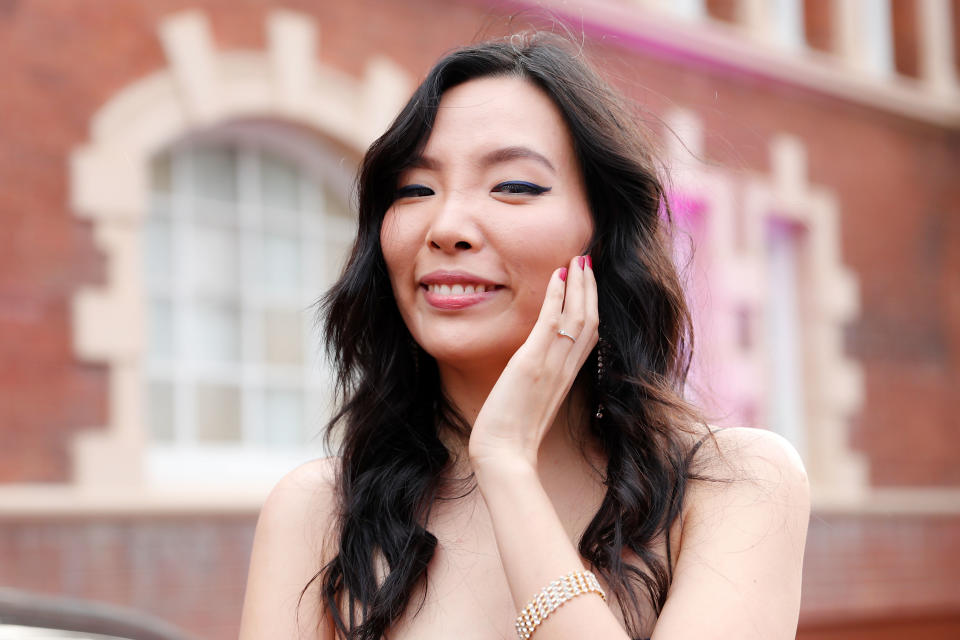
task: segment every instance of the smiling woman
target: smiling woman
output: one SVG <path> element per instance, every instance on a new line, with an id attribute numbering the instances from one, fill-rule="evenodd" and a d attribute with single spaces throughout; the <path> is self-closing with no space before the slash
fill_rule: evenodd
<path id="1" fill-rule="evenodd" d="M 329 346 L 338 368 L 342 402 L 328 436 L 340 443 L 339 456 L 305 465 L 282 480 L 265 505 L 258 524 L 242 624 L 242 637 L 379 639 L 532 637 L 542 640 L 585 638 L 792 638 L 796 627 L 802 555 L 809 505 L 805 474 L 790 445 L 764 431 L 710 430 L 682 396 L 692 337 L 689 316 L 670 254 L 668 205 L 650 148 L 619 99 L 565 42 L 540 33 L 460 49 L 440 60 L 385 134 L 370 147 L 359 174 L 359 232 L 349 264 L 324 301 Z"/>

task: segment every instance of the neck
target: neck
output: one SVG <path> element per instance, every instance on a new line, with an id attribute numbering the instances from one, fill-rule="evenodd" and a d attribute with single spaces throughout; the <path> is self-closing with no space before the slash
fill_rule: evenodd
<path id="1" fill-rule="evenodd" d="M 502 373 L 505 363 L 492 363 L 488 366 L 483 366 L 473 362 L 466 366 L 458 364 L 452 365 L 438 362 L 438 369 L 442 391 L 447 399 L 458 411 L 468 425 L 472 428 L 479 412 L 490 392 Z"/>

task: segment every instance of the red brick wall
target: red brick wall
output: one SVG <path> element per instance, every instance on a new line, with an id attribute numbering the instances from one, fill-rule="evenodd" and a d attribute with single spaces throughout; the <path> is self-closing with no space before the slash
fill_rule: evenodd
<path id="1" fill-rule="evenodd" d="M 799 640 L 901 640 L 905 638 L 931 640 L 954 640 L 960 636 L 960 614 L 953 612 L 931 612 L 921 616 L 911 615 L 899 617 L 886 617 L 866 619 L 849 619 L 813 624 L 801 624 L 796 637 Z"/>
<path id="2" fill-rule="evenodd" d="M 922 638 L 926 640 L 951 640 L 960 637 L 960 591 L 957 587 L 960 574 L 960 516 L 881 516 L 813 514 L 805 555 L 803 601 L 798 640 L 899 640 L 903 638 Z"/>
<path id="3" fill-rule="evenodd" d="M 960 618 L 960 527 L 960 515 L 946 516 L 835 515 L 815 513 L 811 520 L 805 556 L 803 606 L 805 619 L 811 624 L 834 621 L 845 616 L 885 619 L 908 618 L 917 611 L 950 612 Z"/>
<path id="4" fill-rule="evenodd" d="M 254 525 L 253 517 L 203 517 L 51 519 L 39 521 L 0 521 L 0 585 L 41 593 L 54 594 L 122 605 L 156 616 L 206 640 L 228 640 L 237 638 L 240 614 Z"/>
<path id="5" fill-rule="evenodd" d="M 833 26 L 831 19 L 831 8 L 830 3 L 819 0 L 804 0 L 804 26 L 805 38 L 810 47 L 819 50 L 828 52 L 832 50 Z"/>
<path id="6" fill-rule="evenodd" d="M 893 48 L 895 68 L 899 73 L 913 77 L 919 77 L 918 34 L 918 9 L 917 4 L 914 0 L 901 1 L 891 3 L 891 19 L 894 30 Z"/>

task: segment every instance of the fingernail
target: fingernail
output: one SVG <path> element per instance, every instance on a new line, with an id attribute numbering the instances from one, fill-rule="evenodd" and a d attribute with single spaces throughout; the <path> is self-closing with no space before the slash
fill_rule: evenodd
<path id="1" fill-rule="evenodd" d="M 567 277 L 568 269 L 564 267 L 565 268 L 561 268 L 559 275 L 560 279 L 563 281 L 565 281 Z"/>
<path id="2" fill-rule="evenodd" d="M 585 260 L 584 256 L 579 256 L 578 258 L 578 262 L 581 269 L 583 269 L 585 265 Z"/>
<path id="3" fill-rule="evenodd" d="M 592 259 L 590 255 L 588 254 L 586 257 L 587 264 L 592 270 Z"/>

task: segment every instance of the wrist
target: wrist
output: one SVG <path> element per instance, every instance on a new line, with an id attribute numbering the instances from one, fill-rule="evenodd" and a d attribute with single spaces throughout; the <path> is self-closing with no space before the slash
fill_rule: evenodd
<path id="1" fill-rule="evenodd" d="M 495 455 L 471 456 L 470 462 L 478 483 L 482 485 L 496 479 L 505 479 L 512 482 L 538 478 L 536 460 L 515 454 L 505 454 L 499 453 Z"/>

